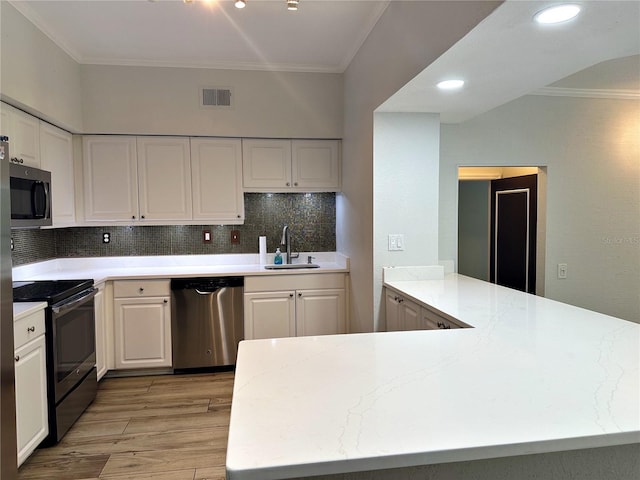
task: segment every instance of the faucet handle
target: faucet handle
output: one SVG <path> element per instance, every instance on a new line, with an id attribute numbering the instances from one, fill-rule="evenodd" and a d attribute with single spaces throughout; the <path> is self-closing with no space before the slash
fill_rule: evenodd
<path id="1" fill-rule="evenodd" d="M 310 255 L 309 255 L 307 259 L 307 264 L 312 264 L 312 260 L 316 258 L 314 257 Z"/>

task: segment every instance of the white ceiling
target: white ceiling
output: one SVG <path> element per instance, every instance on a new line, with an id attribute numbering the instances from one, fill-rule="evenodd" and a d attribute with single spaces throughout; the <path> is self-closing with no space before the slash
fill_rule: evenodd
<path id="1" fill-rule="evenodd" d="M 178 0 L 48 0 L 44 1 L 10 0 L 13 5 L 80 64 L 142 65 L 320 72 L 343 72 L 391 0 L 301 0 L 298 12 L 288 12 L 284 0 L 248 0 L 246 9 L 236 10 L 231 0 L 196 0 L 190 5 Z M 521 96 L 551 85 L 557 89 L 622 89 L 640 96 L 640 1 L 575 0 L 583 6 L 582 14 L 571 22 L 546 28 L 533 24 L 534 13 L 557 0 L 507 0 L 454 46 L 379 107 L 379 111 L 438 112 L 445 123 L 461 122 Z M 452 75 L 466 78 L 465 89 L 456 93 L 443 93 L 434 88 L 437 82 Z M 629 57 L 616 62 L 607 62 L 621 57 Z"/>
<path id="2" fill-rule="evenodd" d="M 248 0 L 245 9 L 236 9 L 232 0 L 196 0 L 187 5 L 180 0 L 48 0 L 44 1 L 10 0 L 16 8 L 80 64 L 142 65 L 321 72 L 343 72 L 386 7 L 389 1 L 359 1 L 301 0 L 298 11 L 291 12 L 286 9 L 286 0 Z"/>

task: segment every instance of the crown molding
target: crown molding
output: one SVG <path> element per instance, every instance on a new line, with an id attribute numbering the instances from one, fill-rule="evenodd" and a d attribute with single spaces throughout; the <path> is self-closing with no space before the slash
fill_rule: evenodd
<path id="1" fill-rule="evenodd" d="M 610 99 L 633 100 L 640 100 L 640 91 L 633 90 L 611 89 L 584 89 L 572 88 L 546 87 L 530 92 L 529 95 L 552 96 L 572 97 L 583 98 Z"/>

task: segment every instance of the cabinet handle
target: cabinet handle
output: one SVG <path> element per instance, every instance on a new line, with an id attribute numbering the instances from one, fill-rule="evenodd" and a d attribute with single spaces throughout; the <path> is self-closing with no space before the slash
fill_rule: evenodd
<path id="1" fill-rule="evenodd" d="M 20 360 L 20 356 L 18 355 L 17 354 L 14 358 L 16 363 L 17 362 Z"/>
<path id="2" fill-rule="evenodd" d="M 294 294 L 292 293 L 290 293 L 289 297 L 290 295 L 290 298 L 293 298 Z"/>
<path id="3" fill-rule="evenodd" d="M 286 186 L 290 186 L 290 182 L 286 182 Z"/>
<path id="4" fill-rule="evenodd" d="M 142 287 L 140 287 L 139 290 L 140 293 L 143 293 L 144 292 L 144 288 Z"/>
<path id="5" fill-rule="evenodd" d="M 32 326 L 27 328 L 27 332 L 35 332 L 35 326 Z"/>
<path id="6" fill-rule="evenodd" d="M 145 216 L 143 215 L 142 214 L 141 219 L 145 219 Z"/>
<path id="7" fill-rule="evenodd" d="M 237 215 L 237 218 L 241 218 L 241 215 Z"/>
<path id="8" fill-rule="evenodd" d="M 132 216 L 131 219 L 134 220 L 135 220 L 135 216 Z"/>
<path id="9" fill-rule="evenodd" d="M 302 294 L 300 291 L 298 294 L 299 299 L 301 296 L 302 298 Z"/>
<path id="10" fill-rule="evenodd" d="M 166 304 L 169 302 L 167 301 L 169 300 L 165 299 L 162 301 Z"/>

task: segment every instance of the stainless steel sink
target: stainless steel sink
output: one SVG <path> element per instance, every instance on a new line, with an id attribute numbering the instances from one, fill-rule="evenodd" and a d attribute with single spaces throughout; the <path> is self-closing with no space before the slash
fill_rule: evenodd
<path id="1" fill-rule="evenodd" d="M 273 270 L 281 270 L 302 269 L 308 269 L 317 268 L 321 267 L 318 264 L 300 263 L 298 264 L 275 264 L 265 265 L 264 269 Z"/>

